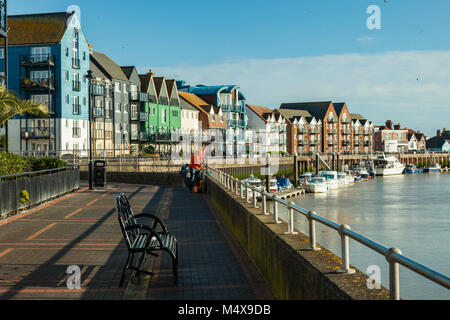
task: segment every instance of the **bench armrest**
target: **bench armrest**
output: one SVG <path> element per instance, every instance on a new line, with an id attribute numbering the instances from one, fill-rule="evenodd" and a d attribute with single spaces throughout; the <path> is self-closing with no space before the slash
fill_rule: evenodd
<path id="1" fill-rule="evenodd" d="M 155 230 L 158 224 L 161 225 L 162 228 L 164 233 L 167 233 L 168 231 L 167 227 L 162 220 L 158 217 L 152 214 L 146 213 L 141 213 L 133 216 L 137 219 L 144 217 L 146 218 L 150 218 L 154 220 L 152 228 Z"/>
<path id="2" fill-rule="evenodd" d="M 152 228 L 146 225 L 140 224 L 135 224 L 133 225 L 127 226 L 125 229 L 125 231 L 137 230 L 144 230 L 150 233 L 151 235 L 148 239 L 146 244 L 147 246 L 150 241 L 154 236 L 157 240 L 161 248 L 165 247 L 163 246 L 161 238 L 157 232 Z"/>

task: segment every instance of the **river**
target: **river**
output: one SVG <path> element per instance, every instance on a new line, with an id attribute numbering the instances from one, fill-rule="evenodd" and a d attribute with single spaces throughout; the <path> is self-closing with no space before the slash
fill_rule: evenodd
<path id="1" fill-rule="evenodd" d="M 316 211 L 319 215 L 341 224 L 349 224 L 354 231 L 388 247 L 396 247 L 401 249 L 403 254 L 432 269 L 448 275 L 450 270 L 450 173 L 429 173 L 387 177 L 359 183 L 349 187 L 331 191 L 325 194 L 308 194 L 295 199 L 295 203 L 306 209 Z M 450 299 L 450 291 L 401 266 L 400 267 L 400 296 L 405 299 L 431 299 L 435 300 Z M 367 274 L 368 266 L 377 265 L 381 270 L 381 284 L 389 289 L 389 266 L 384 257 L 350 238 L 350 263 Z M 335 231 L 316 223 L 317 242 L 341 257 L 340 238 Z M 295 226 L 299 230 L 308 235 L 307 219 L 299 214 L 295 218 Z M 288 211 L 283 208 L 280 212 L 280 217 L 285 220 Z"/>

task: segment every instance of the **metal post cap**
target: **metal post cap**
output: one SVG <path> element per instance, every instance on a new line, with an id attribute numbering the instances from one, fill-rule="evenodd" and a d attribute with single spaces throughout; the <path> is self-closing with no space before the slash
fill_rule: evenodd
<path id="1" fill-rule="evenodd" d="M 402 254 L 402 251 L 398 248 L 392 248 L 388 249 L 385 255 L 386 258 L 389 263 L 391 259 L 393 255 L 394 254 Z"/>
<path id="2" fill-rule="evenodd" d="M 309 211 L 306 215 L 308 219 L 311 219 L 312 217 L 312 215 L 316 215 L 316 212 L 314 211 Z"/>
<path id="3" fill-rule="evenodd" d="M 288 207 L 291 208 L 296 205 L 295 204 L 292 200 L 291 202 L 288 203 Z"/>
<path id="4" fill-rule="evenodd" d="M 343 235 L 345 230 L 345 229 L 350 230 L 351 230 L 351 227 L 350 226 L 346 224 L 342 224 L 339 228 L 338 231 L 340 235 Z"/>

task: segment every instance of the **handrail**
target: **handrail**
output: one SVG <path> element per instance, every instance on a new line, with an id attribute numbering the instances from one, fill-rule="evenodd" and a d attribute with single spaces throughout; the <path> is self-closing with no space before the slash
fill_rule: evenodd
<path id="1" fill-rule="evenodd" d="M 42 174 L 46 173 L 50 173 L 56 171 L 61 171 L 69 169 L 79 168 L 81 166 L 77 165 L 71 165 L 61 168 L 56 168 L 45 170 L 28 172 L 9 175 L 0 176 L 0 180 L 18 177 L 30 175 Z"/>
<path id="2" fill-rule="evenodd" d="M 258 208 L 256 202 L 256 194 L 261 194 L 263 214 L 268 215 L 267 199 L 273 200 L 273 213 L 275 222 L 279 224 L 278 217 L 278 204 L 284 205 L 288 210 L 288 232 L 285 234 L 295 234 L 293 223 L 293 211 L 303 214 L 309 220 L 309 227 L 310 250 L 316 251 L 321 249 L 316 247 L 315 236 L 315 226 L 314 222 L 316 221 L 338 232 L 341 237 L 342 261 L 342 268 L 336 271 L 342 274 L 350 274 L 356 272 L 350 268 L 348 238 L 353 239 L 368 248 L 384 256 L 387 260 L 389 264 L 389 278 L 390 296 L 391 300 L 400 300 L 399 270 L 398 266 L 399 264 L 416 273 L 450 290 L 450 278 L 443 274 L 427 267 L 403 255 L 400 249 L 396 248 L 389 248 L 356 232 L 352 231 L 349 225 L 342 225 L 320 216 L 314 212 L 305 209 L 293 203 L 282 199 L 262 189 L 252 186 L 217 169 L 207 167 L 207 170 L 212 172 L 211 176 L 221 184 L 249 202 L 249 194 L 248 190 L 252 190 L 253 196 L 253 207 Z"/>

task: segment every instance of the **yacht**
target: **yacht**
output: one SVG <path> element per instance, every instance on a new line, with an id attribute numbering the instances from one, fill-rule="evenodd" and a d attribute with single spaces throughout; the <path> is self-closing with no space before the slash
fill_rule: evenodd
<path id="1" fill-rule="evenodd" d="M 314 173 L 308 172 L 304 173 L 298 180 L 300 186 L 301 185 L 305 186 L 309 184 L 309 183 L 312 179 L 314 177 Z"/>
<path id="2" fill-rule="evenodd" d="M 350 185 L 354 183 L 355 180 L 353 176 L 343 172 L 338 172 L 338 181 L 341 187 L 345 187 Z"/>
<path id="3" fill-rule="evenodd" d="M 332 190 L 337 189 L 339 188 L 338 173 L 335 171 L 323 171 L 319 173 L 319 176 L 324 177 L 328 186 L 328 190 Z"/>
<path id="4" fill-rule="evenodd" d="M 379 157 L 374 159 L 374 162 L 375 172 L 377 176 L 383 176 L 400 175 L 404 173 L 405 167 L 406 166 L 399 162 L 397 158 L 393 156 L 387 156 L 383 154 L 383 155 Z"/>
<path id="5" fill-rule="evenodd" d="M 255 187 L 259 189 L 261 189 L 263 188 L 261 179 L 255 178 L 253 175 L 249 177 L 251 178 L 245 179 L 241 182 L 249 184 L 250 186 Z M 251 189 L 249 189 L 249 197 L 252 198 L 253 196 L 253 190 Z M 243 186 L 244 195 L 246 191 L 246 190 L 245 186 L 244 188 Z M 258 198 L 261 196 L 257 195 L 257 199 Z"/>
<path id="6" fill-rule="evenodd" d="M 314 177 L 316 178 L 312 178 L 311 180 L 306 187 L 307 187 L 308 192 L 313 193 L 326 193 L 328 190 L 328 186 L 327 181 L 325 177 Z"/>

